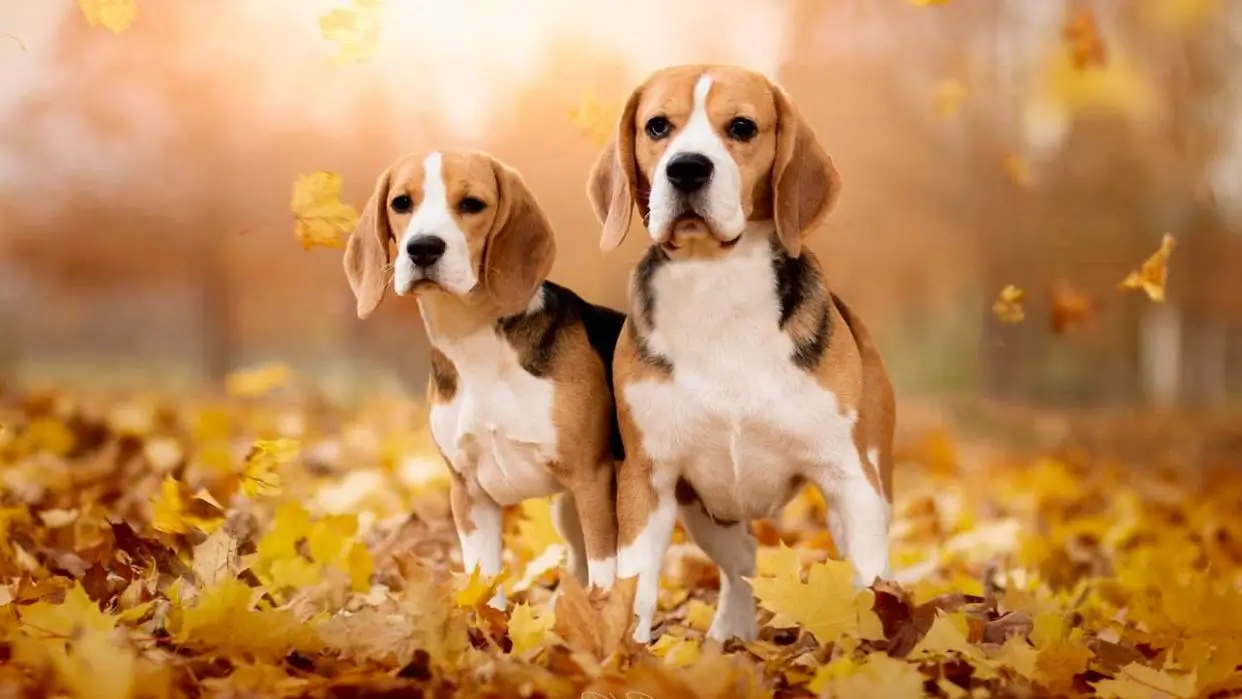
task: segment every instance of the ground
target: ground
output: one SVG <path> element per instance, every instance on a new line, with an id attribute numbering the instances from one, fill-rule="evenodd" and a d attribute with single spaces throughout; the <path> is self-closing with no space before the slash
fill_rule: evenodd
<path id="1" fill-rule="evenodd" d="M 757 523 L 761 638 L 749 644 L 704 642 L 718 584 L 714 569 L 679 533 L 665 568 L 656 642 L 644 649 L 628 642 L 627 584 L 605 597 L 558 580 L 562 549 L 549 521 L 547 501 L 531 501 L 507 517 L 507 572 L 495 582 L 464 575 L 448 509 L 445 478 L 417 405 L 391 398 L 347 409 L 314 395 L 266 394 L 241 380 L 227 397 L 0 392 L 0 697 L 74 696 L 88 698 L 493 696 L 552 697 L 1066 696 L 1200 697 L 1242 694 L 1242 484 L 1238 476 L 1242 422 L 988 410 L 954 421 L 906 410 L 896 480 L 893 562 L 897 581 L 855 593 L 846 563 L 835 561 L 822 501 L 808 490 L 777 520 Z M 497 583 L 510 592 L 504 613 L 485 606 Z"/>

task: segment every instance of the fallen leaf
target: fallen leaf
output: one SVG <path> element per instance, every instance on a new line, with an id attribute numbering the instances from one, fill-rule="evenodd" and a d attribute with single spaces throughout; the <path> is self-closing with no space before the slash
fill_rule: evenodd
<path id="1" fill-rule="evenodd" d="M 217 529 L 201 543 L 194 548 L 193 559 L 193 569 L 200 585 L 204 587 L 212 587 L 227 579 L 233 579 L 238 571 L 237 543 L 224 527 Z"/>
<path id="2" fill-rule="evenodd" d="M 634 622 L 633 604 L 637 586 L 637 577 L 620 579 L 606 594 L 595 590 L 595 600 L 571 575 L 561 579 L 559 596 L 556 601 L 554 631 L 574 649 L 592 655 L 599 660 L 604 660 L 633 640 L 631 636 Z"/>
<path id="3" fill-rule="evenodd" d="M 869 589 L 856 590 L 853 583 L 853 568 L 848 562 L 831 560 L 822 563 L 813 563 L 809 570 L 807 582 L 801 582 L 799 569 L 787 570 L 776 577 L 758 577 L 751 581 L 757 598 L 762 606 L 776 613 L 779 618 L 795 623 L 813 634 L 820 645 L 834 643 L 847 636 L 859 639 L 883 639 L 882 625 L 873 610 L 874 593 Z"/>
<path id="4" fill-rule="evenodd" d="M 1123 290 L 1143 290 L 1153 302 L 1162 303 L 1165 298 L 1165 288 L 1167 277 L 1167 265 L 1176 243 L 1174 237 L 1166 233 L 1162 238 L 1160 248 L 1154 253 L 1141 265 L 1140 269 L 1130 273 L 1121 283 L 1119 288 Z"/>
<path id="5" fill-rule="evenodd" d="M 700 644 L 693 639 L 679 638 L 666 634 L 650 647 L 650 652 L 654 655 L 663 659 L 666 666 L 676 668 L 691 666 L 697 662 L 700 656 Z"/>
<path id="6" fill-rule="evenodd" d="M 841 675 L 819 684 L 826 685 L 827 696 L 838 697 L 882 697 L 886 699 L 924 698 L 923 686 L 925 678 L 916 667 L 903 661 L 891 658 L 883 652 L 871 652 L 862 664 L 845 666 Z"/>
<path id="7" fill-rule="evenodd" d="M 335 248 L 343 247 L 345 239 L 358 222 L 358 213 L 354 208 L 341 202 L 342 180 L 339 174 L 323 171 L 319 171 L 309 174 L 301 175 L 295 180 L 290 206 L 295 218 L 295 235 L 306 251 L 317 246 Z"/>
<path id="8" fill-rule="evenodd" d="M 1196 696 L 1196 677 L 1194 673 L 1177 676 L 1136 663 L 1131 663 L 1122 669 L 1116 678 L 1097 681 L 1092 685 L 1100 697 L 1117 697 L 1121 699 L 1191 699 Z"/>
<path id="9" fill-rule="evenodd" d="M 508 630 L 512 645 L 511 653 L 517 655 L 523 655 L 531 651 L 542 648 L 546 642 L 549 633 L 555 625 L 555 614 L 551 611 L 536 617 L 528 604 L 522 603 L 515 606 L 510 616 Z"/>
<path id="10" fill-rule="evenodd" d="M 255 442 L 249 455 L 242 475 L 241 490 L 247 497 L 272 496 L 280 493 L 280 476 L 275 470 L 293 461 L 299 453 L 300 443 L 296 440 L 282 438 L 273 440 L 259 440 Z"/>
<path id="11" fill-rule="evenodd" d="M 244 370 L 240 370 L 230 373 L 226 378 L 226 389 L 230 395 L 237 397 L 257 398 L 268 394 L 291 383 L 293 376 L 292 370 L 286 365 L 282 363 L 271 363 Z"/>

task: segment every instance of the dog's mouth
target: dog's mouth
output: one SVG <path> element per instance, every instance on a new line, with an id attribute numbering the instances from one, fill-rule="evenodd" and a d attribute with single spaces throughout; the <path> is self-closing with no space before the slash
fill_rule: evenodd
<path id="1" fill-rule="evenodd" d="M 677 251 L 684 247 L 696 247 L 705 243 L 709 244 L 713 243 L 721 249 L 727 249 L 732 247 L 740 241 L 740 236 L 727 240 L 723 239 L 708 222 L 703 216 L 693 211 L 686 211 L 677 216 L 668 227 L 667 232 L 658 243 L 667 251 Z"/>

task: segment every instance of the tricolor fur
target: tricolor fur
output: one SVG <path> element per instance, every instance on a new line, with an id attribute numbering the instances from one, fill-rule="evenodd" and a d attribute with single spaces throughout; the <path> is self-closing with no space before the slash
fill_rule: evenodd
<path id="1" fill-rule="evenodd" d="M 570 567 L 583 583 L 609 588 L 615 577 L 615 463 L 622 455 L 612 393 L 611 362 L 624 315 L 588 303 L 569 290 L 545 279 L 555 256 L 555 244 L 548 221 L 516 170 L 478 151 L 434 151 L 426 155 L 402 157 L 381 176 L 345 251 L 345 268 L 363 319 L 380 304 L 391 277 L 396 294 L 416 297 L 430 341 L 432 370 L 427 392 L 432 436 L 452 473 L 451 504 L 462 547 L 464 568 L 495 576 L 502 568 L 502 508 L 528 499 L 556 494 L 555 521 L 570 549 Z M 492 603 L 504 606 L 500 594 Z"/>
<path id="2" fill-rule="evenodd" d="M 763 76 L 728 66 L 681 66 L 658 71 L 632 93 L 623 112 L 616 141 L 604 150 L 591 176 L 589 195 L 603 226 L 602 248 L 614 249 L 625 236 L 636 204 L 653 242 L 631 277 L 631 312 L 618 343 L 614 365 L 618 415 L 627 457 L 618 474 L 619 576 L 638 576 L 636 639 L 650 640 L 661 562 L 678 514 L 690 535 L 720 567 L 722 592 L 709 637 L 751 639 L 757 634 L 753 594 L 746 579 L 754 574 L 755 543 L 745 520 L 775 515 L 806 483 L 820 488 L 830 505 L 828 525 L 840 551 L 852 562 L 860 585 L 889 575 L 887 534 L 890 516 L 894 397 L 880 354 L 860 320 L 828 287 L 821 266 L 803 242 L 831 210 L 840 188 L 836 169 L 787 95 Z"/>

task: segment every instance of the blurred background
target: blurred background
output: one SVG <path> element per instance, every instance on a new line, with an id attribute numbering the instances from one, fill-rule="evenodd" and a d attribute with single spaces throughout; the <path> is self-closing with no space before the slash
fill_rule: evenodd
<path id="1" fill-rule="evenodd" d="M 297 176 L 323 169 L 343 176 L 343 200 L 360 209 L 381 169 L 403 152 L 450 144 L 487 148 L 522 171 L 555 224 L 560 254 L 552 276 L 595 301 L 622 307 L 626 277 L 647 236 L 633 234 L 619 253 L 603 257 L 584 179 L 628 91 L 651 70 L 672 62 L 727 61 L 766 71 L 786 87 L 813 123 L 845 180 L 839 207 L 813 241 L 834 286 L 864 317 L 881 344 L 901 396 L 1079 407 L 1229 408 L 1242 394 L 1242 98 L 1242 3 L 1219 0 L 921 0 L 510 0 L 384 0 L 375 55 L 365 62 L 338 62 L 317 21 L 346 0 L 139 0 L 137 21 L 120 35 L 88 24 L 74 0 L 5 1 L 0 9 L 0 382 L 208 389 L 238 368 L 282 361 L 304 381 L 342 396 L 371 390 L 423 392 L 427 347 L 414 303 L 391 295 L 368 321 L 357 321 L 337 248 L 303 249 L 294 238 L 290 187 Z M 1155 250 L 1166 232 L 1177 238 L 1164 304 L 1116 287 Z M 991 310 L 1001 288 L 1011 284 L 1025 290 L 1025 321 L 1005 324 Z M 1078 5 L 1091 11 L 1099 37 L 1066 36 L 1067 15 Z"/>

